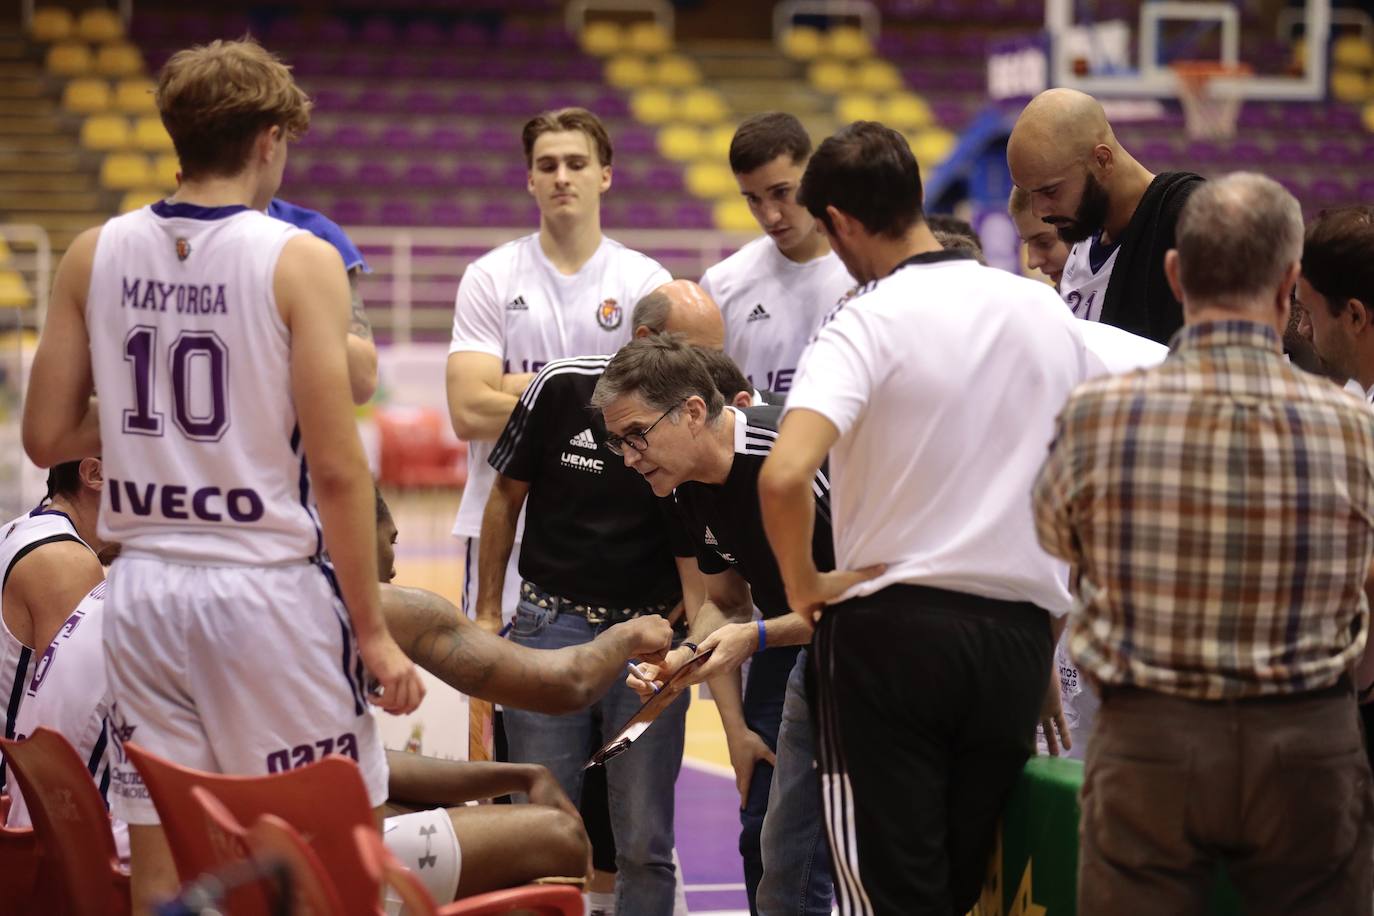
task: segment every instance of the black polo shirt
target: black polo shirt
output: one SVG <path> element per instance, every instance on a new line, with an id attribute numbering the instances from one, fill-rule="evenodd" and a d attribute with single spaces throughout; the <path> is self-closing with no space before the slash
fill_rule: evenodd
<path id="1" fill-rule="evenodd" d="M 589 407 L 593 391 L 611 356 L 598 356 L 551 361 L 532 380 L 491 452 L 489 462 L 500 474 L 531 484 L 526 507 L 526 525 L 518 564 L 521 577 L 544 591 L 588 605 L 627 608 L 676 602 L 682 591 L 674 555 L 691 556 L 690 544 L 669 499 L 655 497 L 647 481 L 604 446 L 606 431 L 599 412 Z"/>
<path id="2" fill-rule="evenodd" d="M 758 475 L 775 442 L 783 407 L 770 405 L 749 407 L 735 412 L 733 461 L 725 483 L 716 485 L 693 481 L 679 485 L 673 495 L 693 543 L 699 567 L 703 573 L 714 574 L 733 568 L 750 584 L 754 603 L 766 618 L 777 617 L 790 611 L 779 569 L 765 533 L 758 495 Z M 830 512 L 830 486 L 824 464 L 813 480 L 816 508 L 813 538 L 813 557 L 818 569 L 825 572 L 835 568 Z"/>

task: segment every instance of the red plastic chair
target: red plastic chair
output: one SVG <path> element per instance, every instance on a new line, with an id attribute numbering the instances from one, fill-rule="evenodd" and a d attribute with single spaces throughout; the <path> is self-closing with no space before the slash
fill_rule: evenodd
<path id="1" fill-rule="evenodd" d="M 35 893 L 41 858 L 41 852 L 34 830 L 30 828 L 11 829 L 0 827 L 0 901 L 4 901 L 2 912 L 25 916 L 35 912 L 37 902 Z"/>
<path id="2" fill-rule="evenodd" d="M 418 877 L 403 865 L 387 850 L 381 837 L 375 829 L 359 827 L 352 833 L 363 865 L 373 880 L 396 891 L 404 905 L 404 911 L 413 916 L 498 916 L 518 911 L 543 916 L 582 916 L 584 909 L 582 894 L 576 887 L 568 885 L 530 885 L 476 895 L 438 907 Z M 384 913 L 379 907 L 376 914 Z"/>
<path id="3" fill-rule="evenodd" d="M 68 742 L 56 731 L 41 727 L 22 742 L 0 738 L 0 744 L 27 803 L 38 843 L 44 851 L 44 873 L 61 886 L 66 896 L 67 912 L 75 916 L 130 913 L 129 878 L 121 869 L 105 804 L 84 762 Z"/>
<path id="4" fill-rule="evenodd" d="M 205 828 L 206 818 L 190 791 L 197 786 L 205 788 L 239 824 L 253 823 L 263 814 L 275 814 L 305 836 L 335 882 L 346 913 L 373 916 L 380 887 L 361 866 L 351 833 L 356 826 L 376 827 L 366 790 L 355 763 L 336 755 L 303 767 L 270 776 L 248 777 L 208 773 L 173 764 L 128 741 L 123 748 L 142 777 L 157 810 L 181 880 L 189 881 L 222 862 L 222 852 L 213 846 Z"/>
<path id="5" fill-rule="evenodd" d="M 296 916 L 329 916 L 343 912 L 344 908 L 332 881 L 313 849 L 288 823 L 275 815 L 261 815 L 251 829 L 245 829 L 214 795 L 201 785 L 191 788 L 192 796 L 204 815 L 208 842 L 222 857 L 216 871 L 247 857 L 258 863 L 279 862 L 285 865 L 292 879 L 289 911 Z M 270 911 L 263 884 L 259 882 L 236 889 L 226 902 L 229 911 L 236 914 L 252 910 Z"/>
<path id="6" fill-rule="evenodd" d="M 463 487 L 468 477 L 466 444 L 452 436 L 447 427 L 448 419 L 440 411 L 430 408 L 387 408 L 376 412 L 375 418 L 380 436 L 380 482 L 404 488 L 436 487 L 445 488 Z"/>

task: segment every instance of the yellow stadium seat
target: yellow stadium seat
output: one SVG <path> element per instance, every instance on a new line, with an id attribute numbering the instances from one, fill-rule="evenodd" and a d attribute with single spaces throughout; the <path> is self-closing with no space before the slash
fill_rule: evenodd
<path id="1" fill-rule="evenodd" d="M 735 130 L 734 124 L 720 124 L 706 132 L 705 139 L 704 155 L 715 158 L 720 161 L 727 161 Z"/>
<path id="2" fill-rule="evenodd" d="M 107 112 L 111 106 L 110 90 L 107 81 L 91 78 L 72 79 L 64 88 L 62 101 L 64 110 L 77 114 L 93 114 Z"/>
<path id="3" fill-rule="evenodd" d="M 33 303 L 33 297 L 20 273 L 10 270 L 0 270 L 0 307 L 9 308 L 25 308 Z"/>
<path id="4" fill-rule="evenodd" d="M 585 52 L 599 57 L 603 57 L 618 53 L 625 48 L 625 36 L 619 24 L 607 21 L 588 22 L 583 29 L 580 36 L 581 47 Z"/>
<path id="5" fill-rule="evenodd" d="M 732 198 L 717 202 L 713 208 L 713 221 L 718 229 L 724 231 L 757 232 L 759 227 L 743 198 Z"/>
<path id="6" fill-rule="evenodd" d="M 894 92 L 903 88 L 903 82 L 900 73 L 894 65 L 886 61 L 873 59 L 862 62 L 857 68 L 856 79 L 859 88 L 876 93 Z"/>
<path id="7" fill-rule="evenodd" d="M 51 75 L 72 77 L 85 75 L 91 72 L 94 66 L 94 61 L 88 46 L 72 42 L 61 42 L 50 46 L 46 58 L 46 69 Z"/>
<path id="8" fill-rule="evenodd" d="M 635 93 L 631 98 L 630 107 L 633 114 L 639 121 L 649 124 L 662 124 L 673 118 L 675 109 L 674 99 L 670 94 L 658 89 L 644 89 Z"/>
<path id="9" fill-rule="evenodd" d="M 843 92 L 851 88 L 854 81 L 850 66 L 842 62 L 830 60 L 822 60 L 812 63 L 808 69 L 808 78 L 812 86 L 819 91 L 835 94 Z"/>
<path id="10" fill-rule="evenodd" d="M 727 166 L 716 160 L 704 160 L 690 164 L 685 172 L 685 184 L 688 191 L 698 197 L 708 199 L 726 197 L 739 192 L 733 174 Z"/>
<path id="11" fill-rule="evenodd" d="M 136 121 L 133 136 L 133 140 L 138 149 L 153 153 L 171 152 L 174 148 L 173 143 L 160 118 L 153 116 L 143 116 Z"/>
<path id="12" fill-rule="evenodd" d="M 1354 69 L 1338 69 L 1332 71 L 1329 81 L 1332 96 L 1341 102 L 1358 104 L 1368 99 L 1368 86 L 1362 73 Z"/>
<path id="13" fill-rule="evenodd" d="M 102 151 L 120 150 L 128 148 L 132 143 L 128 120 L 121 115 L 109 114 L 98 114 L 87 118 L 81 127 L 80 136 L 81 145 L 87 149 Z"/>
<path id="14" fill-rule="evenodd" d="M 621 55 L 608 59 L 604 73 L 606 82 L 619 89 L 636 89 L 644 87 L 654 82 L 650 67 L 643 58 L 635 55 Z"/>
<path id="15" fill-rule="evenodd" d="M 168 190 L 175 190 L 178 185 L 178 176 L 180 172 L 179 160 L 174 153 L 164 153 L 155 157 L 152 180 L 144 184 Z"/>
<path id="16" fill-rule="evenodd" d="M 836 116 L 843 124 L 861 120 L 882 120 L 882 111 L 879 101 L 875 96 L 858 93 L 841 96 L 836 105 Z"/>
<path id="17" fill-rule="evenodd" d="M 653 81 L 658 85 L 681 88 L 698 85 L 702 78 L 700 71 L 694 62 L 682 55 L 667 55 L 659 60 L 653 69 Z"/>
<path id="18" fill-rule="evenodd" d="M 1362 113 L 1362 120 L 1366 130 L 1374 134 L 1374 102 L 1370 102 L 1364 106 Z"/>
<path id="19" fill-rule="evenodd" d="M 31 21 L 30 34 L 34 41 L 48 43 L 64 40 L 71 36 L 74 26 L 74 22 L 71 12 L 64 8 L 44 7 L 35 10 Z"/>
<path id="20" fill-rule="evenodd" d="M 908 138 L 914 156 L 923 170 L 935 167 L 944 162 L 956 145 L 957 139 L 953 133 L 939 128 L 932 128 L 918 133 Z"/>
<path id="21" fill-rule="evenodd" d="M 126 190 L 145 187 L 154 184 L 154 177 L 147 156 L 139 153 L 123 152 L 115 152 L 107 155 L 101 167 L 100 180 L 102 187 L 114 190 Z"/>
<path id="22" fill-rule="evenodd" d="M 8 263 L 12 257 L 12 253 L 7 242 L 3 236 L 0 236 L 0 265 Z"/>
<path id="23" fill-rule="evenodd" d="M 694 126 L 679 123 L 665 126 L 657 134 L 657 145 L 660 153 L 667 159 L 680 162 L 689 161 L 703 156 L 706 151 L 702 131 Z"/>
<path id="24" fill-rule="evenodd" d="M 639 22 L 629 27 L 626 34 L 626 44 L 630 50 L 644 54 L 661 54 L 670 51 L 673 46 L 672 36 L 660 25 L 656 22 Z"/>
<path id="25" fill-rule="evenodd" d="M 76 23 L 76 34 L 81 40 L 95 44 L 117 41 L 123 38 L 125 33 L 123 22 L 117 13 L 107 8 L 92 8 L 83 11 Z"/>
<path id="26" fill-rule="evenodd" d="M 125 43 L 116 43 L 101 46 L 96 56 L 95 65 L 98 72 L 103 75 L 113 77 L 125 77 L 138 75 L 144 72 L 144 63 L 142 55 L 135 46 Z"/>
<path id="27" fill-rule="evenodd" d="M 114 100 L 114 107 L 119 111 L 130 114 L 156 114 L 157 110 L 154 92 L 155 88 L 151 80 L 144 78 L 133 78 L 119 81 L 116 85 Z"/>
<path id="28" fill-rule="evenodd" d="M 165 195 L 163 191 L 156 189 L 135 189 L 125 193 L 121 200 L 120 207 L 120 213 L 127 213 L 149 205 L 163 199 Z"/>
<path id="29" fill-rule="evenodd" d="M 698 88 L 690 90 L 683 95 L 679 101 L 678 115 L 688 121 L 705 124 L 711 124 L 724 119 L 728 114 L 728 109 L 721 95 L 713 89 Z"/>
<path id="30" fill-rule="evenodd" d="M 781 44 L 783 52 L 786 56 L 795 60 L 806 61 L 815 60 L 823 51 L 823 40 L 820 32 L 816 28 L 805 26 L 798 26 L 789 29 L 783 33 Z"/>
<path id="31" fill-rule="evenodd" d="M 1359 69 L 1366 70 L 1374 67 L 1374 45 L 1357 35 L 1345 35 L 1335 41 L 1332 46 L 1332 63 L 1334 67 Z"/>
<path id="32" fill-rule="evenodd" d="M 899 92 L 887 98 L 880 107 L 881 113 L 878 119 L 892 127 L 901 131 L 908 131 L 925 128 L 933 124 L 933 116 L 928 105 L 922 97 L 906 92 Z"/>
<path id="33" fill-rule="evenodd" d="M 860 29 L 849 25 L 830 29 L 825 44 L 825 51 L 831 56 L 843 59 L 854 60 L 870 57 L 874 51 L 866 34 Z"/>

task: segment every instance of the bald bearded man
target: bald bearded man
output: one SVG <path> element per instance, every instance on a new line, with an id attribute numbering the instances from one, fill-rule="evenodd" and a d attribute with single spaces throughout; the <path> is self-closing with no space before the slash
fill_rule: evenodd
<path id="1" fill-rule="evenodd" d="M 1174 246 L 1176 222 L 1187 198 L 1204 179 L 1191 172 L 1152 173 L 1120 145 L 1098 100 L 1075 90 L 1051 89 L 1035 97 L 1020 114 L 1008 143 L 1008 165 L 1015 185 L 1029 193 L 1032 215 L 1055 227 L 1061 239 L 1072 245 L 1059 286 L 1061 295 L 1078 317 L 1112 325 L 1165 344 L 1182 323 L 1182 308 L 1164 276 L 1164 254 Z"/>

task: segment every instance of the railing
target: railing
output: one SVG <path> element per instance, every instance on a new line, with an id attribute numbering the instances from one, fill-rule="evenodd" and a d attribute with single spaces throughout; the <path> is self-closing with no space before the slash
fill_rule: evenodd
<path id="1" fill-rule="evenodd" d="M 565 19 L 568 31 L 574 35 L 579 35 L 585 26 L 588 12 L 642 12 L 650 14 L 659 25 L 670 35 L 674 35 L 675 21 L 675 13 L 673 5 L 665 0 L 574 0 L 567 5 Z"/>
<path id="2" fill-rule="evenodd" d="M 876 44 L 881 31 L 881 15 L 877 7 L 868 0 L 790 0 L 776 4 L 774 9 L 773 24 L 773 35 L 775 42 L 781 43 L 784 33 L 791 28 L 794 20 L 800 16 L 855 17 L 871 43 Z"/>
<path id="3" fill-rule="evenodd" d="M 0 308 L 0 513 L 2 518 L 9 518 L 33 504 L 42 493 L 42 474 L 27 461 L 20 439 L 20 419 L 28 375 L 27 354 L 33 331 L 41 326 L 48 300 L 53 269 L 52 249 L 47 233 L 39 226 L 27 224 L 0 224 L 0 234 L 10 250 L 10 257 L 1 267 L 19 272 L 32 299 L 28 306 Z"/>
<path id="4" fill-rule="evenodd" d="M 531 227 L 464 229 L 369 227 L 349 227 L 348 234 L 362 250 L 372 271 L 362 280 L 361 289 L 370 319 L 381 340 L 399 344 L 446 340 L 451 330 L 457 285 L 467 265 L 495 247 L 531 233 Z M 629 230 L 609 233 L 619 241 L 658 260 L 673 276 L 697 280 L 707 268 L 756 236 L 750 234 L 695 230 Z"/>

